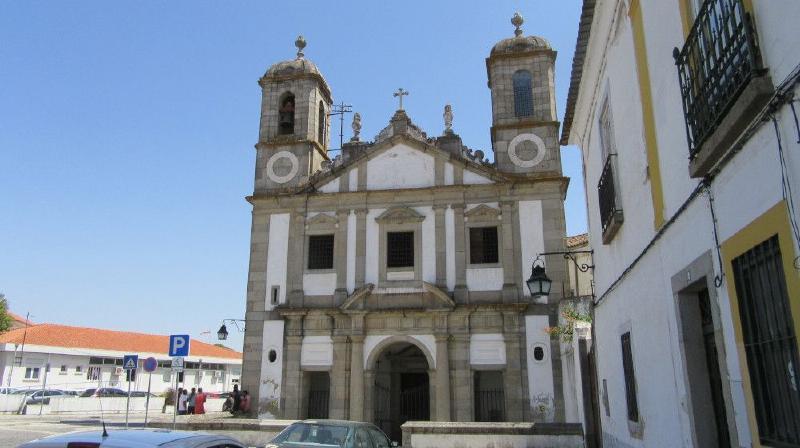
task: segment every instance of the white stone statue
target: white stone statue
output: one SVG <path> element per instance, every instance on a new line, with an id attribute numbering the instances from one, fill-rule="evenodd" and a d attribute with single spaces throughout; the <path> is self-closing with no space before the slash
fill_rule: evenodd
<path id="1" fill-rule="evenodd" d="M 453 115 L 452 108 L 450 104 L 445 105 L 443 116 L 445 127 L 445 133 L 452 133 L 452 129 Z"/>
<path id="2" fill-rule="evenodd" d="M 350 140 L 354 142 L 359 141 L 361 128 L 361 115 L 357 112 L 353 115 L 353 120 L 351 125 L 353 132 L 353 136 Z"/>

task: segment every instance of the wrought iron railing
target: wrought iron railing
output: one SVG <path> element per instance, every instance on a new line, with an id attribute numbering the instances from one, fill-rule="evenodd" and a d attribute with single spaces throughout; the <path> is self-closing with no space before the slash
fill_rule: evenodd
<path id="1" fill-rule="evenodd" d="M 602 231 L 604 234 L 611 224 L 615 215 L 621 210 L 618 206 L 617 202 L 614 175 L 613 161 L 617 154 L 609 154 L 606 160 L 598 185 L 598 194 Z"/>
<path id="2" fill-rule="evenodd" d="M 755 35 L 750 18 L 744 7 L 742 0 L 705 0 L 702 5 L 682 50 L 675 49 L 673 54 L 678 71 L 690 153 L 690 158 L 694 158 L 702 144 L 714 131 L 759 68 Z"/>

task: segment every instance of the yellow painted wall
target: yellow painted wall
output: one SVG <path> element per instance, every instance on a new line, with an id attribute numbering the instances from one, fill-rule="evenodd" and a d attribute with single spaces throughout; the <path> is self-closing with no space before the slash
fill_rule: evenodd
<path id="1" fill-rule="evenodd" d="M 730 298 L 735 340 L 740 363 L 749 421 L 752 437 L 752 446 L 760 447 L 758 431 L 749 373 L 743 341 L 741 319 L 732 268 L 732 260 L 773 236 L 778 235 L 787 290 L 790 300 L 790 307 L 794 324 L 796 337 L 800 335 L 800 270 L 794 269 L 794 259 L 800 254 L 796 254 L 785 202 L 781 201 L 722 244 L 722 256 L 728 292 Z"/>
<path id="2" fill-rule="evenodd" d="M 650 181 L 652 202 L 654 213 L 654 226 L 657 230 L 664 224 L 664 205 L 662 180 L 660 170 L 659 158 L 650 77 L 645 39 L 645 29 L 639 0 L 633 0 L 630 5 L 629 16 L 631 20 L 641 102 L 645 143 Z"/>

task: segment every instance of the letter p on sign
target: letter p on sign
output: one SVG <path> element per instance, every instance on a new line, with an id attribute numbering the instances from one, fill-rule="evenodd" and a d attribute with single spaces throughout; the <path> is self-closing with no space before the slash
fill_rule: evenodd
<path id="1" fill-rule="evenodd" d="M 189 352 L 190 340 L 189 335 L 170 335 L 169 356 L 174 357 L 178 356 L 183 357 L 188 356 Z"/>

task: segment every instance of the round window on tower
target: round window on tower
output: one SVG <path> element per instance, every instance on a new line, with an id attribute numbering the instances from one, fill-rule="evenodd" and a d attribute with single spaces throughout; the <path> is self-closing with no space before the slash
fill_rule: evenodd
<path id="1" fill-rule="evenodd" d="M 276 350 L 272 349 L 268 351 L 268 359 L 270 363 L 272 363 L 276 362 L 277 358 L 277 354 Z"/>

